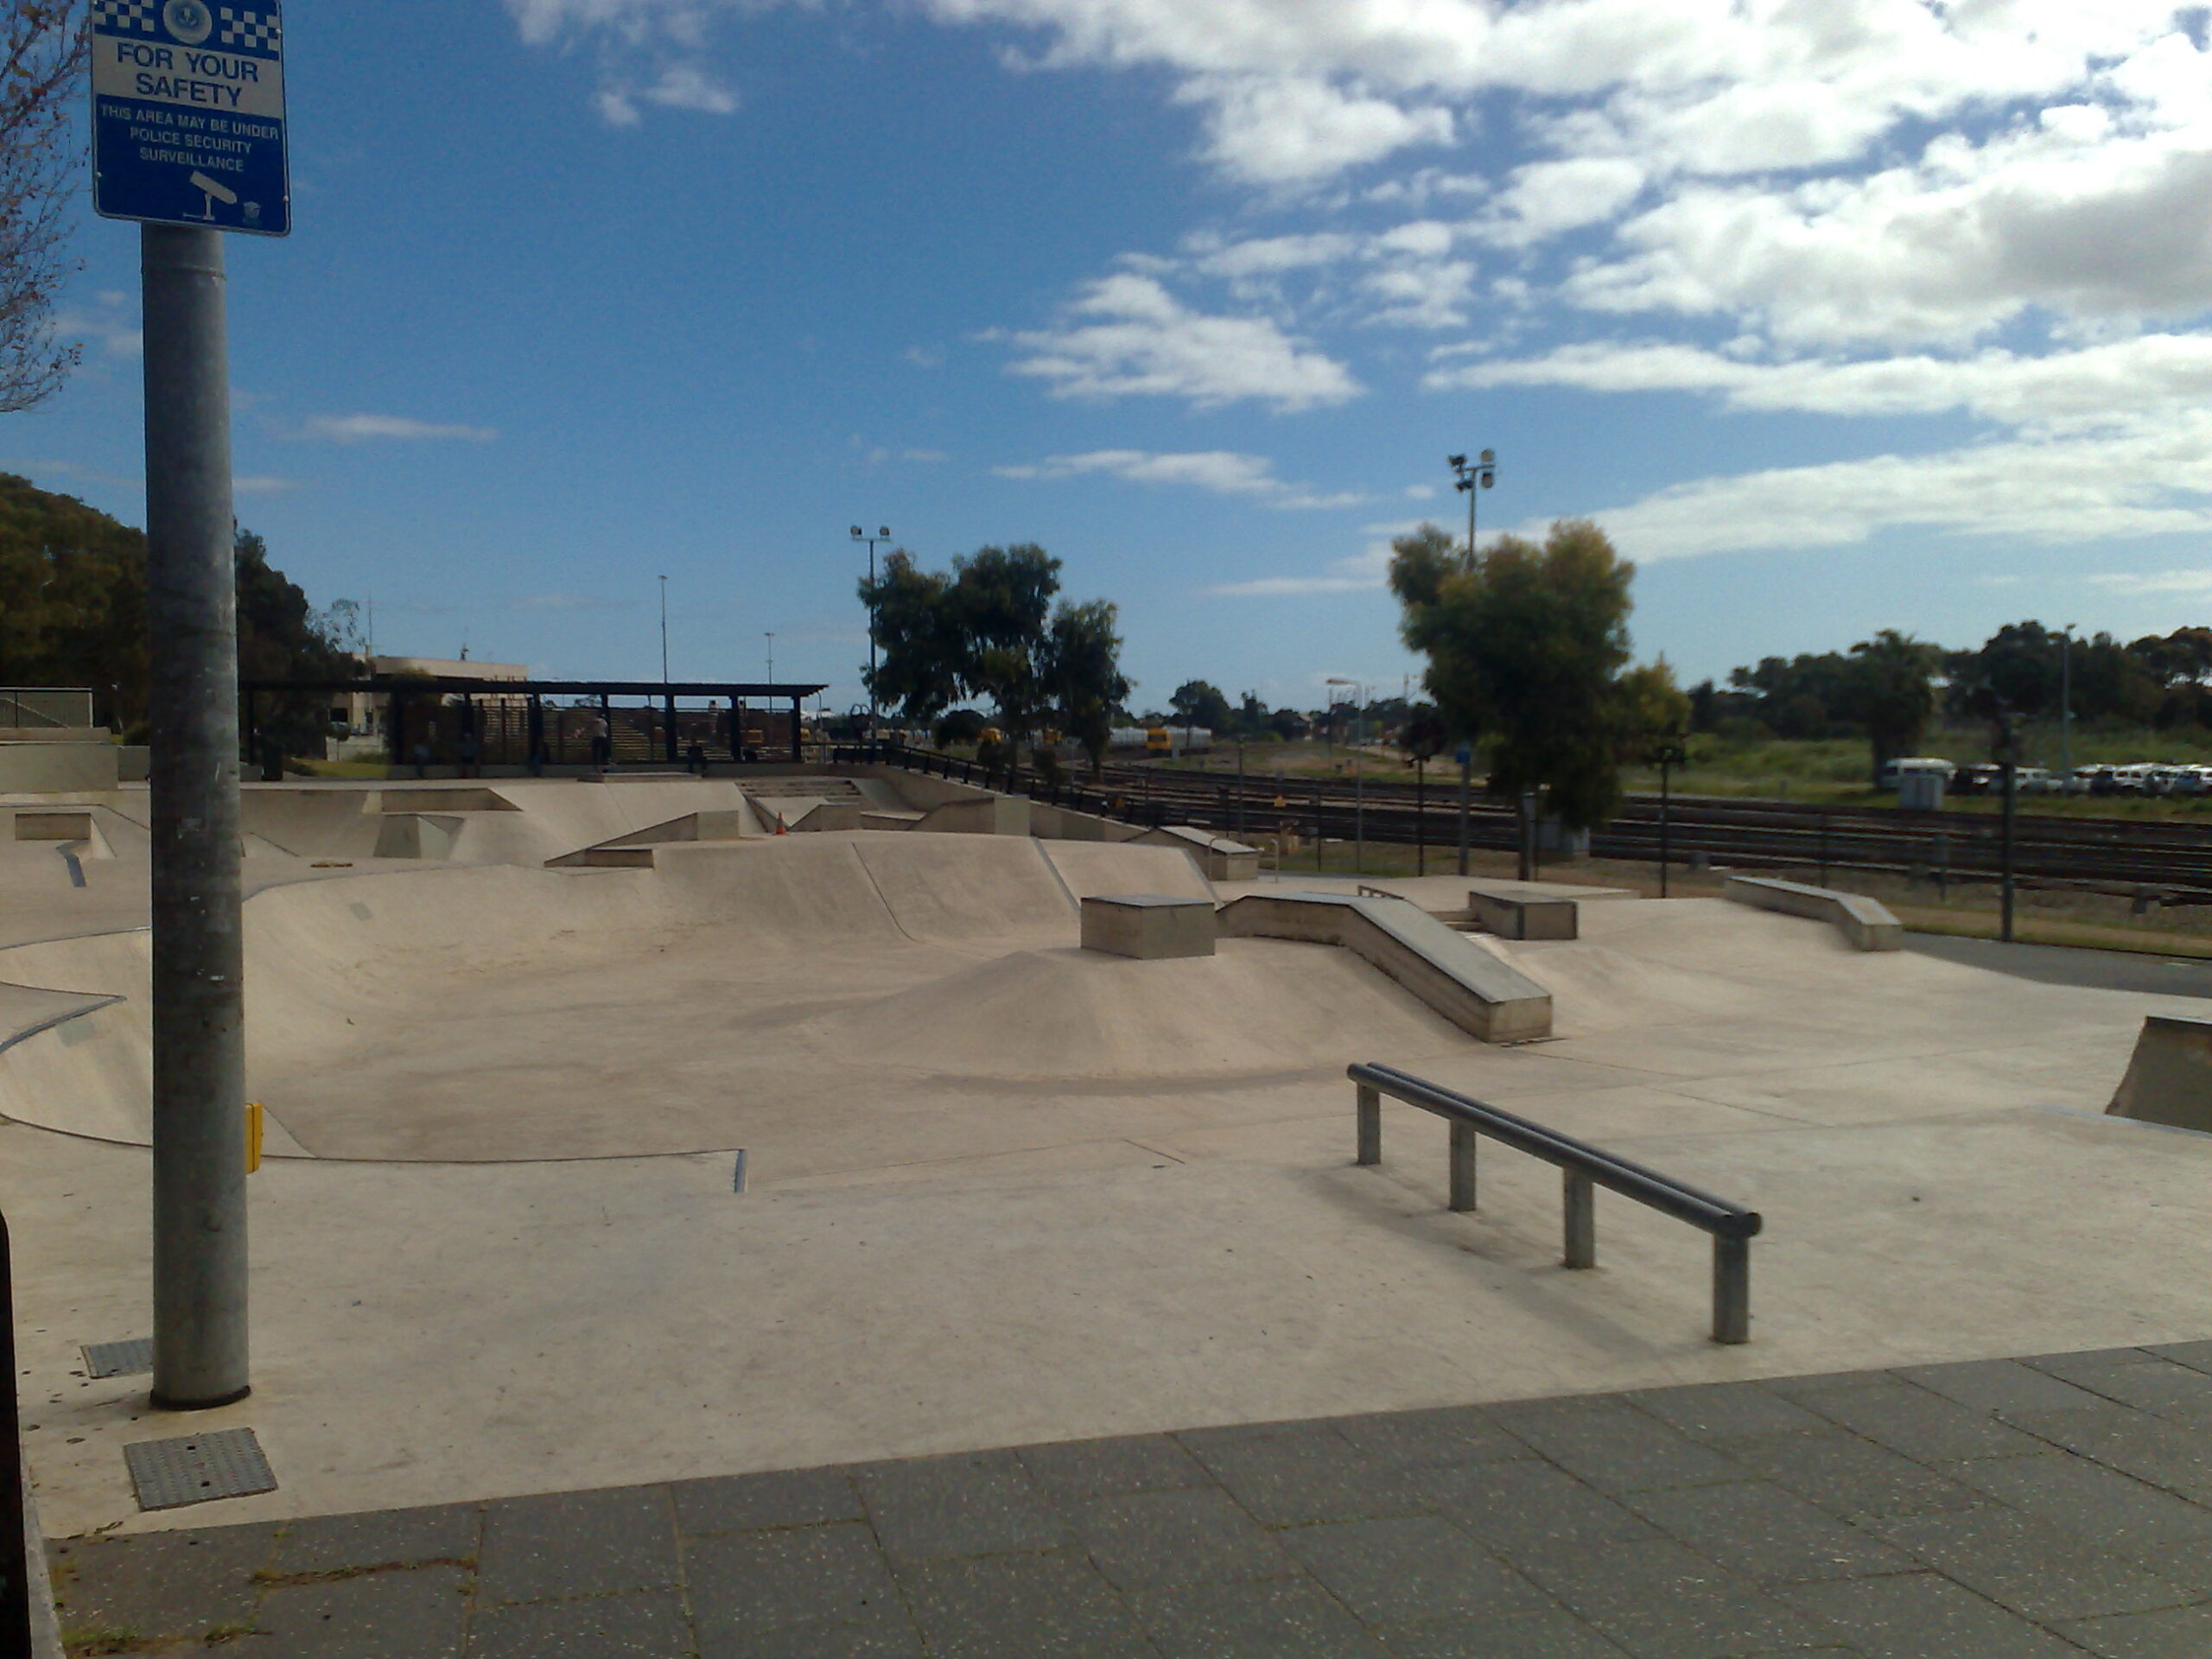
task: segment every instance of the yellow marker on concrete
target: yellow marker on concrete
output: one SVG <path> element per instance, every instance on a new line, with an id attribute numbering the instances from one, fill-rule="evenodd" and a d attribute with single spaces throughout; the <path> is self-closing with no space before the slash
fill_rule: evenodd
<path id="1" fill-rule="evenodd" d="M 261 1165 L 263 1141 L 263 1107 L 259 1102 L 248 1102 L 245 1106 L 246 1170 L 250 1173 L 257 1172 Z"/>

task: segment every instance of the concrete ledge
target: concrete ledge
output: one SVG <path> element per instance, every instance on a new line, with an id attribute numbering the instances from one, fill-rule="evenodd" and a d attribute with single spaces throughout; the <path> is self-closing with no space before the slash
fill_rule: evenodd
<path id="1" fill-rule="evenodd" d="M 1573 940 L 1579 938 L 1579 910 L 1575 900 L 1563 898 L 1522 898 L 1471 888 L 1468 906 L 1478 923 L 1487 931 L 1501 938 L 1516 940 Z"/>
<path id="2" fill-rule="evenodd" d="M 1254 848 L 1192 826 L 1173 824 L 1147 830 L 1135 837 L 1137 844 L 1170 846 L 1184 850 L 1198 861 L 1204 874 L 1212 880 L 1253 880 L 1258 878 L 1258 854 Z"/>
<path id="3" fill-rule="evenodd" d="M 14 817 L 14 838 L 18 841 L 65 841 L 89 839 L 92 833 L 92 817 L 90 810 L 18 810 Z"/>
<path id="4" fill-rule="evenodd" d="M 2202 1132 L 2212 1132 L 2212 1020 L 2164 1015 L 2146 1015 L 2125 1076 L 2107 1109 L 2107 1114 Z"/>
<path id="5" fill-rule="evenodd" d="M 1783 880 L 1730 874 L 1724 880 L 1724 897 L 1733 901 L 1833 924 L 1861 951 L 1897 950 L 1902 948 L 1904 929 L 1896 918 L 1881 903 L 1864 896 Z"/>
<path id="6" fill-rule="evenodd" d="M 0 792 L 50 792 L 115 790 L 119 781 L 118 746 L 104 741 L 79 742 L 33 741 L 0 743 Z"/>
<path id="7" fill-rule="evenodd" d="M 1082 948 L 1143 960 L 1214 956 L 1217 930 L 1216 909 L 1206 900 L 1160 893 L 1088 896 L 1080 900 Z"/>
<path id="8" fill-rule="evenodd" d="M 1511 1043 L 1549 1037 L 1552 1027 L 1552 997 L 1541 985 L 1405 900 L 1313 893 L 1247 895 L 1225 906 L 1219 918 L 1223 937 L 1282 938 L 1337 945 L 1353 950 L 1447 1020 L 1486 1043 Z"/>
<path id="9" fill-rule="evenodd" d="M 1027 836 L 1031 834 L 1030 803 L 1026 798 L 988 795 L 974 799 L 950 801 L 928 810 L 920 821 L 911 827 L 915 830 L 924 832 Z"/>

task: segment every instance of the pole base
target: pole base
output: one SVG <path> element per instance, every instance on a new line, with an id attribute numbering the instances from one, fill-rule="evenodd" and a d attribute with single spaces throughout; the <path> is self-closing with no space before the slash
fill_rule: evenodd
<path id="1" fill-rule="evenodd" d="M 149 1402 L 156 1409 L 181 1412 L 213 1409 L 230 1405 L 245 1398 L 251 1393 L 251 1384 L 215 1397 L 194 1400 L 179 1400 L 166 1396 L 157 1390 L 149 1394 Z"/>

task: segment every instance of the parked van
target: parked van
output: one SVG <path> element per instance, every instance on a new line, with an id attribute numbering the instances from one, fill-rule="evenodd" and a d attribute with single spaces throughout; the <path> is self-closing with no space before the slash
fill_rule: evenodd
<path id="1" fill-rule="evenodd" d="M 1893 759 L 1884 765 L 1878 775 L 1878 787 L 1887 790 L 1897 790 L 1900 777 L 1911 774 L 1930 774 L 1941 777 L 1948 785 L 1956 769 L 1951 762 L 1940 757 L 1904 757 Z"/>

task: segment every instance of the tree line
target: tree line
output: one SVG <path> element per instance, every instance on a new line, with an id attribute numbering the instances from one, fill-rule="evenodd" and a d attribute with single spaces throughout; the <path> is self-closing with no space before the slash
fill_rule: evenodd
<path id="1" fill-rule="evenodd" d="M 0 473 L 0 684 L 88 688 L 93 694 L 96 719 L 140 741 L 147 727 L 149 667 L 145 534 L 70 496 L 41 491 L 21 477 Z M 346 678 L 365 671 L 308 605 L 303 591 L 271 564 L 262 537 L 241 528 L 234 543 L 240 672 L 243 678 Z M 264 710 L 264 728 L 292 753 L 318 753 L 327 716 L 322 696 L 310 693 Z"/>
<path id="2" fill-rule="evenodd" d="M 1938 716 L 1975 720 L 2000 710 L 2023 720 L 2056 719 L 2069 703 L 2075 721 L 2166 729 L 2190 726 L 2212 728 L 2212 628 L 2187 627 L 2124 643 L 2107 632 L 2072 639 L 2035 620 L 2005 624 L 1978 647 L 1952 651 L 1888 630 L 1846 651 L 1771 658 L 1732 671 L 1724 686 L 1709 680 L 1690 690 L 1694 729 L 1736 737 L 1868 738 L 1879 761 L 1918 747 L 1929 722 Z"/>

